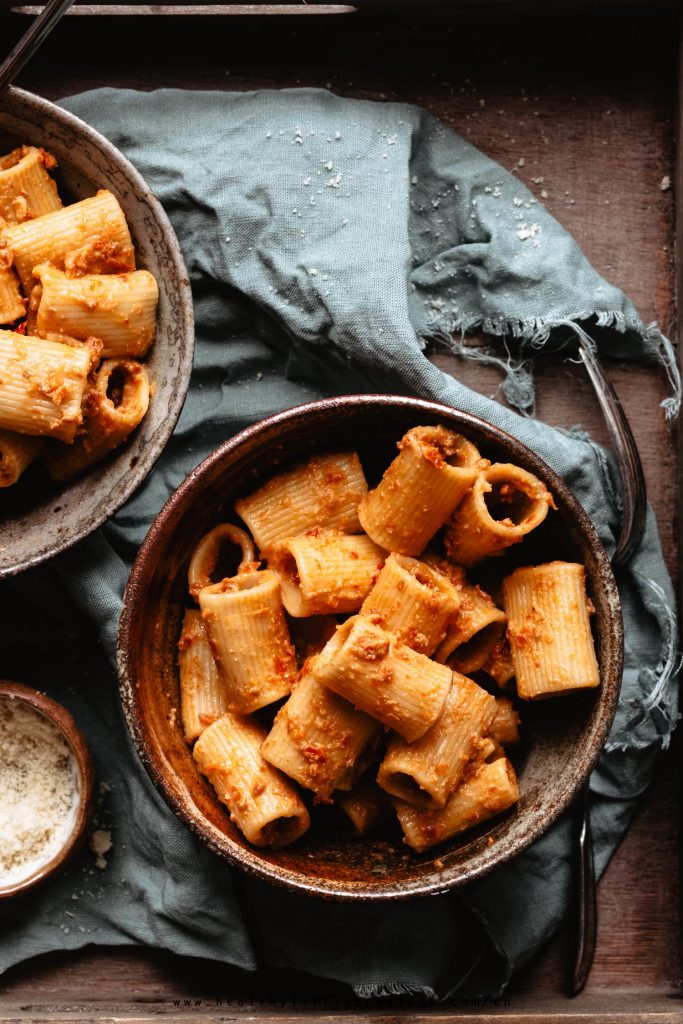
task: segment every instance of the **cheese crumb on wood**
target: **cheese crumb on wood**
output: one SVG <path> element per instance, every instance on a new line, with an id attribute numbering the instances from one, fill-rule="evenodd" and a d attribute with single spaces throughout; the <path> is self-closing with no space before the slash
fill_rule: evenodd
<path id="1" fill-rule="evenodd" d="M 0 867 L 0 887 L 9 887 L 28 879 L 60 852 L 74 829 L 79 793 L 78 770 L 67 742 L 56 726 L 37 710 L 18 699 L 1 699 L 0 704 Z"/>

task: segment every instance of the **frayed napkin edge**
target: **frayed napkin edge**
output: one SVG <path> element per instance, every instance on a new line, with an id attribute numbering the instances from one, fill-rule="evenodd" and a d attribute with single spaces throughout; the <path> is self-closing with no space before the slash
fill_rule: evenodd
<path id="1" fill-rule="evenodd" d="M 613 328 L 622 335 L 632 330 L 642 338 L 649 359 L 662 365 L 672 393 L 660 403 L 669 424 L 679 416 L 683 394 L 680 371 L 673 345 L 654 321 L 646 326 L 637 318 L 628 317 L 618 310 L 583 310 L 571 318 L 539 317 L 520 319 L 505 317 L 479 317 L 434 311 L 427 325 L 417 332 L 423 342 L 434 341 L 446 346 L 452 353 L 468 360 L 498 367 L 506 375 L 501 387 L 507 401 L 525 415 L 532 415 L 535 402 L 535 387 L 528 350 L 542 350 L 553 331 L 563 327 L 571 329 L 597 352 L 596 343 L 580 325 L 594 318 L 596 328 Z M 510 336 L 523 344 L 522 355 L 514 356 L 506 345 L 506 357 L 502 358 L 490 352 L 467 345 L 465 335 L 475 330 L 500 337 Z"/>

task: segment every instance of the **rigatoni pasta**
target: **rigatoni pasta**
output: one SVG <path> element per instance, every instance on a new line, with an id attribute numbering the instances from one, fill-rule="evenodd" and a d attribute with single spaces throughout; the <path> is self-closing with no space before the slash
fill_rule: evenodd
<path id="1" fill-rule="evenodd" d="M 155 279 L 146 269 L 120 274 L 90 274 L 79 277 L 70 277 L 63 271 L 49 264 L 41 264 L 33 269 L 33 275 L 41 284 L 35 316 L 35 334 L 58 341 L 65 337 L 84 341 L 93 337 L 102 341 L 102 356 L 141 358 L 147 353 L 154 339 L 158 298 L 158 287 Z"/>
<path id="2" fill-rule="evenodd" d="M 11 224 L 22 223 L 63 208 L 57 190 L 56 185 L 47 170 L 56 166 L 56 162 L 52 156 L 42 149 L 30 146 L 22 146 L 0 158 L 0 218 Z"/>
<path id="3" fill-rule="evenodd" d="M 29 293 L 34 285 L 33 269 L 42 264 L 50 264 L 75 274 L 89 272 L 123 272 L 135 269 L 135 256 L 125 215 L 113 193 L 101 189 L 95 196 L 31 220 L 9 225 L 4 229 L 4 241 L 12 253 L 15 266 L 25 292 Z"/>
<path id="4" fill-rule="evenodd" d="M 50 452 L 46 459 L 50 475 L 57 480 L 69 479 L 101 459 L 124 442 L 146 414 L 149 402 L 149 382 L 145 366 L 135 360 L 111 359 L 102 362 L 95 374 L 94 382 L 84 403 L 85 415 L 79 435 L 71 446 Z"/>
<path id="5" fill-rule="evenodd" d="M 193 743 L 205 729 L 230 709 L 230 701 L 227 687 L 216 665 L 202 618 L 198 610 L 189 609 L 185 613 L 181 635 L 178 645 L 178 655 L 181 709 L 184 735 L 187 742 Z"/>
<path id="6" fill-rule="evenodd" d="M 496 714 L 496 703 L 493 697 L 471 680 L 454 672 L 453 679 L 440 716 L 424 736 L 411 744 L 399 737 L 391 737 L 377 777 L 378 784 L 389 793 L 419 807 L 443 807 L 447 799 L 463 778 L 466 768 L 481 747 Z"/>
<path id="7" fill-rule="evenodd" d="M 451 683 L 452 671 L 414 651 L 363 617 L 355 615 L 340 627 L 315 661 L 313 673 L 317 680 L 411 742 L 422 736 L 437 719 L 444 704 Z"/>
<path id="8" fill-rule="evenodd" d="M 510 698 L 495 698 L 496 707 L 494 716 L 490 725 L 488 735 L 500 746 L 517 745 L 520 741 L 519 725 L 521 721 Z"/>
<path id="9" fill-rule="evenodd" d="M 458 594 L 459 604 L 457 612 L 451 619 L 444 638 L 435 652 L 435 660 L 451 665 L 455 670 L 465 675 L 479 671 L 491 657 L 504 632 L 507 619 L 505 613 L 496 606 L 492 598 L 480 586 L 469 584 L 463 570 L 456 566 L 446 567 L 447 563 L 438 559 L 433 562 L 434 567 L 447 574 Z"/>
<path id="10" fill-rule="evenodd" d="M 399 454 L 387 469 L 379 485 L 364 498 L 358 511 L 362 527 L 375 542 L 387 550 L 407 556 L 419 555 L 427 543 L 447 520 L 474 482 L 482 461 L 476 447 L 460 435 L 439 426 L 412 428 L 398 444 Z"/>
<path id="11" fill-rule="evenodd" d="M 358 835 L 362 836 L 389 817 L 391 809 L 391 804 L 387 793 L 378 786 L 376 782 L 369 778 L 364 778 L 354 788 L 347 792 L 340 791 L 336 794 L 335 802 L 349 819 Z"/>
<path id="12" fill-rule="evenodd" d="M 21 294 L 18 278 L 12 268 L 11 259 L 6 258 L 0 244 L 0 324 L 10 325 L 25 315 L 26 303 Z"/>
<path id="13" fill-rule="evenodd" d="M 451 559 L 462 566 L 471 566 L 485 558 L 501 554 L 506 548 L 521 541 L 523 537 L 542 523 L 553 503 L 552 495 L 538 478 L 520 467 L 509 464 L 493 464 L 480 472 L 471 490 L 457 507 L 447 529 L 445 540 L 446 551 Z"/>
<path id="14" fill-rule="evenodd" d="M 500 688 L 504 689 L 508 688 L 514 678 L 514 668 L 510 646 L 507 636 L 503 634 L 496 643 L 487 660 L 482 667 L 482 670 L 496 682 Z"/>
<path id="15" fill-rule="evenodd" d="M 305 464 L 274 477 L 248 496 L 235 502 L 235 510 L 246 523 L 262 553 L 267 552 L 276 542 L 300 535 L 317 527 L 333 528 L 344 533 L 361 533 L 358 515 L 359 502 L 367 492 L 367 486 L 358 455 L 353 451 L 311 457 Z"/>
<path id="16" fill-rule="evenodd" d="M 91 366 L 91 353 L 87 348 L 70 346 L 27 336 L 14 332 L 0 330 L 0 428 L 31 435 L 52 437 L 71 443 L 83 419 L 81 406 Z"/>
<path id="17" fill-rule="evenodd" d="M 236 567 L 236 574 L 256 570 L 260 563 L 256 558 L 255 547 L 251 538 L 245 531 L 229 523 L 222 523 L 215 527 L 204 536 L 197 545 L 193 553 L 188 572 L 188 585 L 190 595 L 196 599 L 202 589 L 220 581 L 212 579 L 216 571 L 220 551 L 227 541 L 240 550 L 240 557 Z"/>
<path id="18" fill-rule="evenodd" d="M 278 579 L 274 573 L 266 570 L 243 574 L 202 589 L 198 594 L 199 604 L 211 646 L 229 695 L 231 709 L 246 715 L 289 694 L 297 674 L 296 661 L 282 607 Z"/>
<path id="19" fill-rule="evenodd" d="M 201 772 L 209 779 L 221 801 L 227 806 L 231 818 L 252 845 L 279 847 L 293 842 L 307 830 L 310 824 L 310 818 L 305 805 L 292 784 L 262 757 L 260 749 L 266 732 L 252 720 L 232 713 L 227 713 L 206 729 L 195 744 L 193 755 Z"/>
<path id="20" fill-rule="evenodd" d="M 57 163 L 42 147 L 21 146 L 0 158 L 0 325 L 15 327 L 13 332 L 0 331 L 0 427 L 21 434 L 50 437 L 50 443 L 13 446 L 23 455 L 7 462 L 2 473 L 3 487 L 16 482 L 28 461 L 46 459 L 52 478 L 65 481 L 121 445 L 147 411 L 150 390 L 146 369 L 132 358 L 145 355 L 154 338 L 158 290 L 154 277 L 146 270 L 135 270 L 135 253 L 124 213 L 116 197 L 107 190 L 65 207 L 49 172 Z"/>
<path id="21" fill-rule="evenodd" d="M 348 816 L 360 836 L 395 808 L 406 844 L 420 853 L 506 810 L 519 799 L 519 784 L 506 750 L 520 743 L 520 715 L 513 689 L 504 697 L 494 695 L 517 678 L 519 697 L 548 695 L 568 665 L 594 660 L 582 566 L 558 562 L 495 573 L 499 560 L 479 569 L 478 561 L 501 553 L 500 534 L 494 544 L 463 515 L 462 550 L 480 547 L 469 571 L 453 557 L 458 518 L 477 488 L 491 496 L 486 507 L 496 523 L 524 531 L 552 507 L 552 497 L 539 480 L 515 466 L 490 464 L 468 440 L 440 427 L 416 427 L 403 437 L 398 456 L 378 487 L 369 492 L 357 452 L 317 456 L 270 479 L 234 506 L 249 530 L 223 522 L 200 538 L 190 561 L 187 589 L 201 611 L 187 610 L 179 657 L 181 690 L 192 694 L 182 717 L 186 739 L 199 751 L 206 774 L 214 767 L 204 752 L 219 736 L 224 749 L 250 727 L 260 736 L 258 755 L 278 777 L 312 795 L 312 803 L 329 803 Z M 247 838 L 262 845 L 279 845 L 296 839 L 299 831 L 263 831 L 233 810 L 240 793 L 228 792 L 225 768 L 211 779 Z M 468 471 L 454 514 L 444 512 L 452 468 Z M 574 647 L 564 638 L 548 659 L 538 645 L 550 646 L 569 635 L 578 608 L 581 639 Z M 204 676 L 210 680 L 202 697 L 189 684 Z M 202 729 L 202 723 L 221 711 L 225 699 L 227 713 Z M 413 555 L 398 550 L 408 536 Z M 292 647 L 285 610 L 298 646 Z M 217 697 L 216 678 L 223 685 L 225 698 Z"/>
<path id="22" fill-rule="evenodd" d="M 284 607 L 289 614 L 295 617 L 353 612 L 358 610 L 372 587 L 385 561 L 386 553 L 366 536 L 342 534 L 335 530 L 314 529 L 302 535 L 277 543 L 272 550 L 269 565 L 279 576 Z"/>
<path id="23" fill-rule="evenodd" d="M 457 614 L 460 604 L 460 597 L 456 588 L 428 565 L 415 559 L 392 553 L 387 559 L 371 591 L 362 605 L 361 614 L 369 617 L 386 631 L 395 634 L 399 641 L 419 652 L 430 656 L 443 638 L 449 623 Z"/>
<path id="24" fill-rule="evenodd" d="M 584 566 L 576 563 L 556 561 L 542 565 L 519 568 L 503 581 L 504 602 L 509 621 L 508 632 L 519 696 L 525 699 L 541 698 L 562 692 L 599 686 L 599 673 L 590 626 L 591 606 L 586 591 Z"/>
<path id="25" fill-rule="evenodd" d="M 315 679 L 312 669 L 316 659 L 312 659 L 305 666 L 301 677 L 288 700 L 276 715 L 272 728 L 262 746 L 262 752 L 267 761 L 306 788 L 313 791 L 319 801 L 328 801 L 335 790 L 352 786 L 361 756 L 368 746 L 383 731 L 376 720 L 358 710 Z"/>
<path id="26" fill-rule="evenodd" d="M 38 456 L 44 444 L 43 438 L 19 434 L 6 430 L 0 430 L 0 487 L 8 487 L 15 484 L 28 465 Z"/>
<path id="27" fill-rule="evenodd" d="M 502 757 L 490 762 L 485 762 L 465 781 L 456 789 L 443 808 L 435 810 L 424 810 L 404 801 L 396 801 L 397 814 L 407 845 L 417 852 L 422 852 L 507 810 L 519 800 L 519 785 L 513 766 L 507 758 Z"/>

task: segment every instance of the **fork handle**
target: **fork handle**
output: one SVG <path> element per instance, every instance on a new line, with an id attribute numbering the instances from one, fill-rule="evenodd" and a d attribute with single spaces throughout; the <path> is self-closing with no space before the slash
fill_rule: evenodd
<path id="1" fill-rule="evenodd" d="M 646 489 L 642 465 L 634 437 L 620 401 L 613 387 L 604 374 L 593 349 L 579 333 L 578 338 L 580 356 L 585 366 L 604 416 L 614 451 L 621 483 L 623 510 L 622 528 L 612 560 L 613 568 L 625 563 L 639 547 L 644 529 L 646 512 Z M 592 965 L 596 947 L 597 925 L 597 898 L 590 819 L 589 782 L 586 782 L 582 792 L 578 841 L 578 901 L 576 955 L 569 990 L 570 996 L 578 995 L 585 987 Z"/>
<path id="2" fill-rule="evenodd" d="M 646 509 L 646 490 L 642 466 L 634 437 L 620 401 L 611 383 L 604 374 L 593 349 L 579 336 L 579 354 L 585 366 L 604 416 L 614 451 L 621 483 L 623 510 L 622 529 L 612 561 L 613 568 L 627 562 L 640 545 L 645 523 Z"/>
<path id="3" fill-rule="evenodd" d="M 597 932 L 597 898 L 592 839 L 589 809 L 589 782 L 582 789 L 580 813 L 580 825 L 578 839 L 578 889 L 579 893 L 578 908 L 576 954 L 569 991 L 570 996 L 577 996 L 585 987 L 592 965 L 596 948 Z"/>
<path id="4" fill-rule="evenodd" d="M 0 92 L 4 91 L 12 82 L 17 75 L 38 49 L 57 23 L 71 6 L 74 0 L 48 0 L 42 11 L 35 19 L 10 53 L 0 65 Z"/>

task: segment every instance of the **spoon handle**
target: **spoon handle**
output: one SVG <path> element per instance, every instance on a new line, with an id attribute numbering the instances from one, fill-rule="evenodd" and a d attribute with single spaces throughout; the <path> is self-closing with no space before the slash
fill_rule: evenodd
<path id="1" fill-rule="evenodd" d="M 50 0 L 48 2 L 10 53 L 0 65 L 0 92 L 4 91 L 12 82 L 16 76 L 37 50 L 54 27 L 72 4 L 75 0 Z"/>

